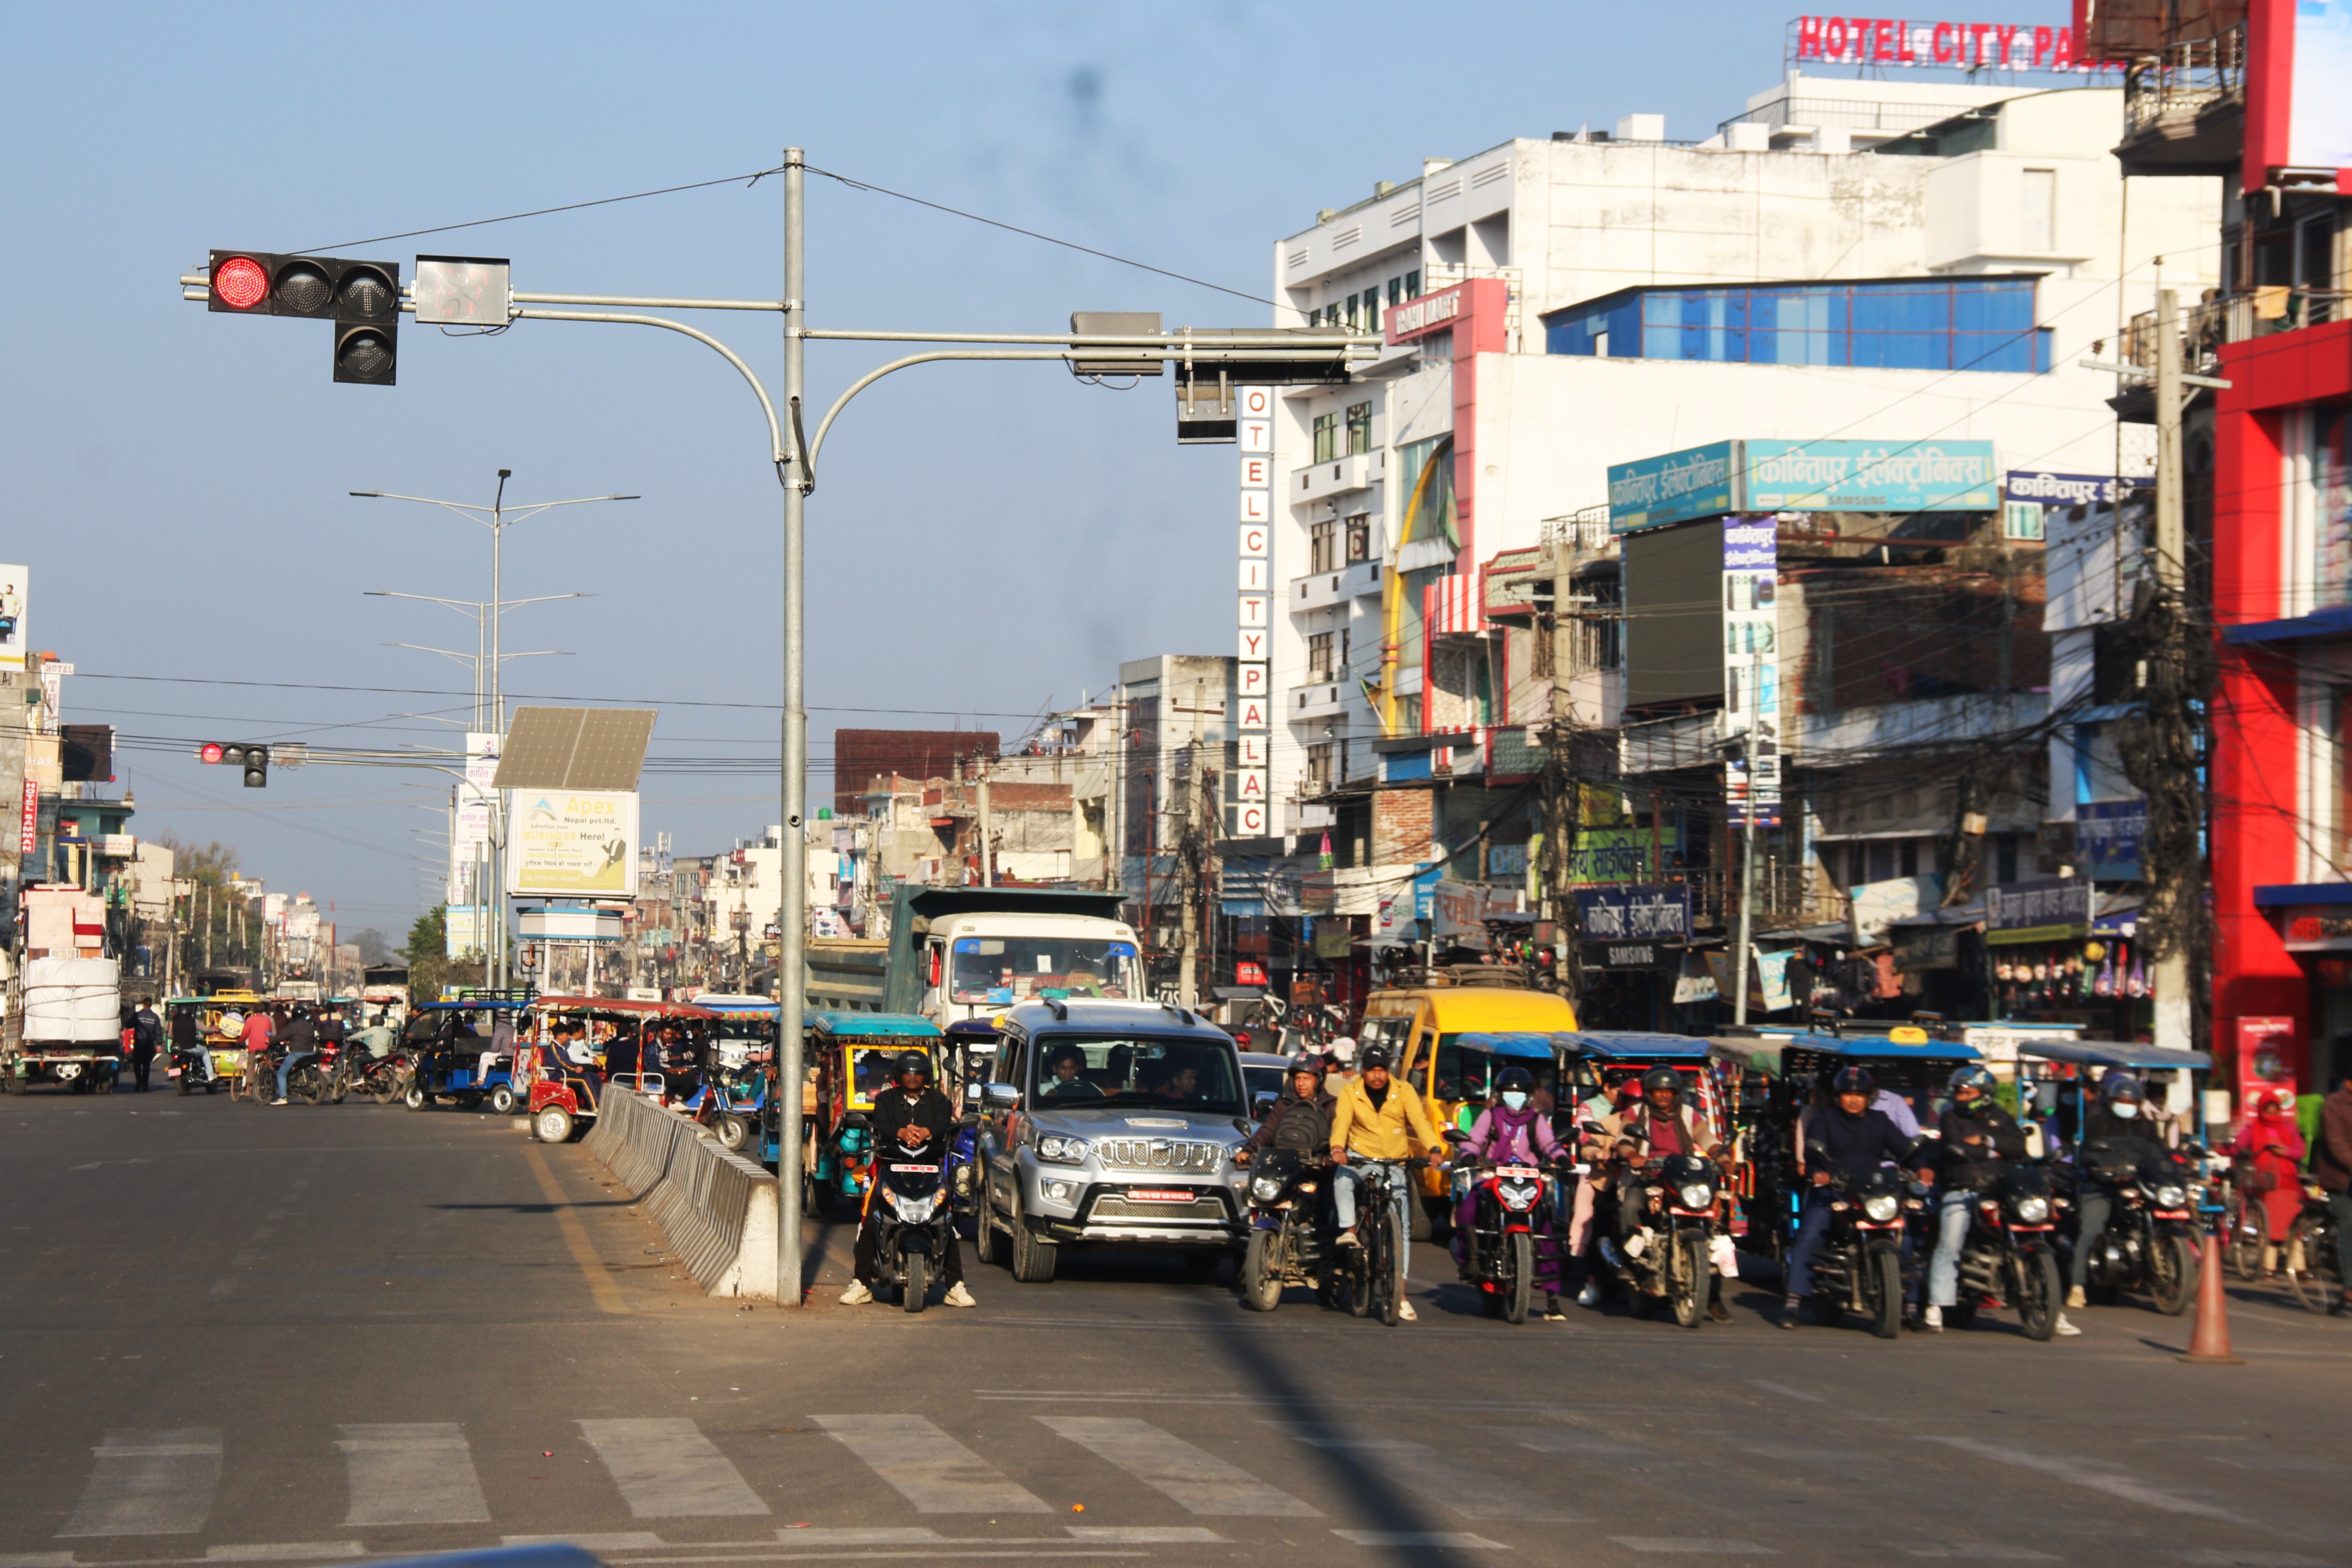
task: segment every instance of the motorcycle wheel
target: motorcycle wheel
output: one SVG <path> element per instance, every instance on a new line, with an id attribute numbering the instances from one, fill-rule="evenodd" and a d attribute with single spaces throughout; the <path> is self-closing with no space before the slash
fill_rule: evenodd
<path id="1" fill-rule="evenodd" d="M 306 1067 L 298 1070 L 289 1078 L 288 1097 L 289 1100 L 299 1100 L 314 1105 L 324 1104 L 327 1089 L 317 1073 Z"/>
<path id="2" fill-rule="evenodd" d="M 1024 1283 L 1045 1283 L 1054 1280 L 1058 1260 L 1058 1247 L 1040 1242 L 1016 1206 L 1011 1216 L 1010 1271 L 1014 1280 Z"/>
<path id="3" fill-rule="evenodd" d="M 184 1068 L 177 1082 L 177 1092 L 184 1097 L 189 1096 L 194 1090 L 187 1068 Z"/>
<path id="4" fill-rule="evenodd" d="M 489 1097 L 490 1109 L 496 1115 L 508 1116 L 513 1112 L 516 1103 L 516 1097 L 511 1085 L 499 1085 L 493 1089 Z"/>
<path id="5" fill-rule="evenodd" d="M 1504 1296 L 1504 1319 L 1513 1325 L 1524 1324 L 1529 1315 L 1534 1293 L 1535 1259 L 1532 1236 L 1525 1231 L 1510 1234 L 1507 1250 L 1510 1277 Z"/>
<path id="6" fill-rule="evenodd" d="M 1675 1271 L 1672 1293 L 1674 1318 L 1678 1326 L 1695 1330 L 1703 1321 L 1712 1271 L 1706 1238 L 1702 1232 L 1686 1230 L 1674 1233 L 1672 1256 Z"/>
<path id="7" fill-rule="evenodd" d="M 2149 1290 L 2158 1311 L 2169 1317 L 2184 1314 L 2194 1297 L 2199 1258 L 2186 1237 L 2157 1237 L 2149 1265 Z"/>
<path id="8" fill-rule="evenodd" d="M 2045 1249 L 2021 1255 L 2015 1260 L 2013 1299 L 2022 1330 L 2029 1339 L 2045 1342 L 2053 1337 L 2062 1295 L 2061 1279 L 2054 1255 Z M 1951 1321 L 1951 1309 L 1947 1310 L 1948 1324 Z"/>
<path id="9" fill-rule="evenodd" d="M 1239 1279 L 1244 1304 L 1255 1311 L 1270 1312 L 1278 1309 L 1283 1290 L 1282 1278 L 1275 1258 L 1276 1233 L 1264 1230 L 1253 1230 L 1246 1245 Z"/>
<path id="10" fill-rule="evenodd" d="M 1903 1294 L 1900 1255 L 1892 1247 L 1874 1248 L 1865 1258 L 1865 1292 L 1872 1311 L 1871 1329 L 1879 1339 L 1895 1340 L 1900 1333 L 1903 1310 Z"/>
<path id="11" fill-rule="evenodd" d="M 395 1076 L 388 1070 L 379 1069 L 370 1073 L 363 1081 L 362 1088 L 379 1105 L 390 1105 L 400 1098 L 400 1089 Z"/>
<path id="12" fill-rule="evenodd" d="M 713 1130 L 717 1140 L 721 1147 L 730 1152 L 740 1152 L 745 1143 L 748 1134 L 748 1128 L 741 1118 L 730 1112 L 719 1116 Z"/>
<path id="13" fill-rule="evenodd" d="M 2284 1270 L 2287 1284 L 2300 1305 L 2312 1313 L 2325 1313 L 2341 1289 L 2321 1270 L 2319 1254 L 2327 1248 L 2323 1228 L 2314 1224 L 2312 1215 L 2299 1215 L 2290 1229 L 2286 1253 L 2288 1257 L 2301 1256 L 2305 1267 L 2301 1274 Z"/>
<path id="14" fill-rule="evenodd" d="M 901 1269 L 900 1297 L 903 1309 L 908 1314 L 919 1314 L 927 1306 L 929 1258 L 919 1253 L 911 1253 L 905 1258 Z"/>
<path id="15" fill-rule="evenodd" d="M 572 1135 L 574 1121 L 572 1113 L 560 1105 L 550 1104 L 541 1108 L 532 1118 L 532 1133 L 541 1142 L 553 1144 L 566 1143 Z"/>

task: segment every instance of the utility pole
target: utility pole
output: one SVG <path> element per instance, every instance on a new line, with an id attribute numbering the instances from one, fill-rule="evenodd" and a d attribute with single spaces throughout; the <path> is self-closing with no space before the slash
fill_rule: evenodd
<path id="1" fill-rule="evenodd" d="M 978 805 L 982 885 L 985 888 L 993 888 L 992 820 L 991 789 L 991 763 L 987 758 L 978 759 Z"/>
<path id="2" fill-rule="evenodd" d="M 2158 291 L 2155 411 L 2158 443 L 2155 508 L 2156 575 L 2171 611 L 2163 623 L 2168 645 L 2163 665 L 2177 677 L 2183 669 L 2181 641 L 2186 605 L 2185 516 L 2181 452 L 2182 369 L 2177 291 L 2165 288 Z M 2158 1047 L 2187 1050 L 2193 1047 L 2188 943 L 2176 942 L 2168 954 L 2158 958 L 2153 968 L 2154 1042 Z M 2186 877 L 2189 867 L 2160 866 L 2154 868 L 2159 877 Z"/>
<path id="3" fill-rule="evenodd" d="M 795 439 L 777 468 L 782 485 L 782 616 L 783 625 L 781 806 L 783 825 L 780 854 L 777 1073 L 774 1082 L 780 1106 L 777 1290 L 779 1305 L 796 1310 L 803 1302 L 802 1180 L 803 1129 L 799 1109 L 803 1073 L 803 1018 L 805 992 L 806 869 L 803 816 L 805 804 L 806 734 L 804 699 L 803 545 L 806 496 L 813 483 L 806 444 L 801 436 L 805 392 L 804 161 L 802 148 L 783 152 L 784 258 L 782 310 L 782 391 Z"/>
<path id="4" fill-rule="evenodd" d="M 1179 986 L 1179 1003 L 1188 1007 L 1198 1005 L 1200 991 L 1198 971 L 1201 939 L 1200 918 L 1204 894 L 1207 848 L 1202 826 L 1203 770 L 1198 736 L 1188 744 L 1181 836 L 1179 842 L 1180 872 L 1181 890 Z"/>
<path id="5" fill-rule="evenodd" d="M 1760 672 L 1760 651 L 1752 651 L 1746 702 L 1752 715 L 1740 749 L 1747 779 L 1742 797 L 1743 833 L 1740 872 L 1740 900 L 1733 972 L 1735 1025 L 1743 1027 L 1747 1026 L 1752 925 L 1756 803 L 1755 793 L 1756 774 L 1754 751 L 1756 731 L 1753 715 L 1760 713 L 1758 677 Z"/>

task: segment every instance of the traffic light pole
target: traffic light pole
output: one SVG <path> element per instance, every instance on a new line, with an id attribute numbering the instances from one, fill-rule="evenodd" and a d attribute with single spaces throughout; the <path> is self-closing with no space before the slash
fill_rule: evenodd
<path id="1" fill-rule="evenodd" d="M 753 390 L 767 423 L 772 461 L 783 489 L 782 816 L 778 995 L 780 1034 L 774 1087 L 780 1114 L 778 1284 L 781 1305 L 802 1304 L 803 1133 L 799 1115 L 808 912 L 804 816 L 806 771 L 804 579 L 805 509 L 825 436 L 852 398 L 885 376 L 922 363 L 978 361 L 1086 362 L 1087 375 L 1160 374 L 1171 362 L 1186 374 L 1231 372 L 1233 384 L 1248 384 L 1254 365 L 1286 381 L 1304 361 L 1344 374 L 1378 352 L 1380 337 L 1340 329 L 1284 329 L 1108 334 L 1006 334 L 809 329 L 805 325 L 805 159 L 801 148 L 784 154 L 784 298 L 768 300 L 507 292 L 506 319 L 587 321 L 652 326 L 694 338 L 728 360 Z M 834 400 L 809 439 L 805 433 L 804 346 L 809 340 L 993 345 L 926 350 L 888 362 L 857 378 Z M 689 325 L 646 311 L 666 309 L 772 311 L 782 316 L 784 420 L 758 374 L 725 342 Z M 184 299 L 209 299 L 208 277 L 183 276 Z M 416 310 L 413 287 L 400 300 L 403 313 Z"/>

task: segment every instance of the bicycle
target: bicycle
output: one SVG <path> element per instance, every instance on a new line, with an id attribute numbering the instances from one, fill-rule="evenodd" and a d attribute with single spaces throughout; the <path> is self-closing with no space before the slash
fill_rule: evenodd
<path id="1" fill-rule="evenodd" d="M 2314 1313 L 2327 1313 L 2340 1299 L 2345 1286 L 2342 1242 L 2324 1190 L 2308 1184 L 2304 1186 L 2305 1206 L 2291 1226 L 2285 1249 L 2289 1259 L 2300 1258 L 2303 1268 L 2287 1271 L 2288 1285 L 2301 1306 Z"/>
<path id="2" fill-rule="evenodd" d="M 2260 1194 L 2250 1192 L 2234 1176 L 2223 1217 L 2223 1258 L 2228 1270 L 2242 1282 L 2253 1282 L 2261 1277 L 2263 1247 L 2267 1235 Z"/>
<path id="3" fill-rule="evenodd" d="M 1391 1164 L 1412 1169 L 1428 1165 L 1426 1157 L 1413 1156 L 1399 1162 L 1366 1163 L 1357 1198 L 1359 1246 L 1351 1249 L 1354 1260 L 1341 1271 L 1345 1281 L 1342 1303 L 1352 1317 L 1376 1317 L 1390 1328 L 1402 1321 L 1401 1265 L 1406 1242 L 1392 1188 Z"/>

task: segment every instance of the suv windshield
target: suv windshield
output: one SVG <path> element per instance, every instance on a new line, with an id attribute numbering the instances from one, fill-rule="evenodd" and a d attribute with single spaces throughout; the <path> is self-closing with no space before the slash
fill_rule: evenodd
<path id="1" fill-rule="evenodd" d="M 1006 936 L 957 938 L 952 944 L 951 1001 L 967 1004 L 1011 1003 L 1034 995 L 1097 996 L 1114 999 L 1140 998 L 1135 944 L 1120 941 Z"/>
<path id="2" fill-rule="evenodd" d="M 1029 1090 L 1033 1106 L 1071 1109 L 1149 1106 L 1239 1117 L 1246 1112 L 1234 1050 L 1194 1040 L 1055 1035 L 1040 1041 Z"/>

